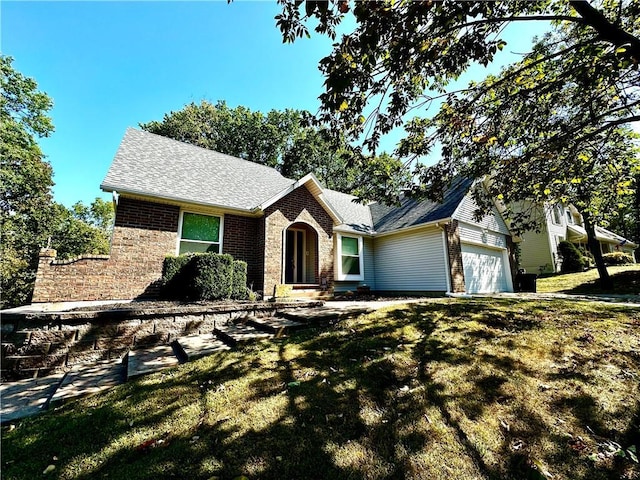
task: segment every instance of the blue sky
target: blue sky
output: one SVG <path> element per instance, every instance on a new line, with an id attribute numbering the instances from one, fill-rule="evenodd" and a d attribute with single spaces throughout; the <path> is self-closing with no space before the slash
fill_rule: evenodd
<path id="1" fill-rule="evenodd" d="M 40 141 L 41 148 L 54 168 L 54 199 L 68 206 L 80 200 L 89 203 L 96 197 L 111 198 L 99 188 L 126 128 L 144 122 L 161 119 L 165 113 L 178 110 L 190 102 L 225 100 L 231 107 L 241 105 L 264 112 L 289 108 L 317 111 L 323 80 L 317 68 L 318 61 L 331 51 L 331 41 L 319 34 L 284 46 L 273 18 L 279 11 L 275 1 L 257 1 L 157 2 L 58 2 L 4 1 L 0 3 L 1 53 L 14 57 L 14 68 L 37 81 L 40 89 L 54 99 L 54 107 L 51 113 L 56 130 L 51 137 Z M 509 43 L 499 62 L 489 70 L 496 72 L 500 64 L 517 58 L 509 52 L 523 52 L 543 26 L 530 22 L 513 28 L 506 36 Z M 481 79 L 490 71 L 478 66 L 466 75 L 466 79 Z M 393 149 L 397 134 L 382 145 L 388 152 Z"/>

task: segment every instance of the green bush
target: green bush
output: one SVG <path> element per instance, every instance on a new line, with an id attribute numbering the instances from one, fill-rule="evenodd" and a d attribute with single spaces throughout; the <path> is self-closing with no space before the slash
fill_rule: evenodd
<path id="1" fill-rule="evenodd" d="M 611 253 L 603 254 L 603 258 L 605 265 L 620 265 L 633 264 L 634 260 L 631 255 L 621 252 L 615 252 Z"/>
<path id="2" fill-rule="evenodd" d="M 564 273 L 581 272 L 588 264 L 588 260 L 583 257 L 578 250 L 575 245 L 570 242 L 563 241 L 558 244 L 558 253 L 562 259 L 561 272 Z"/>
<path id="3" fill-rule="evenodd" d="M 247 263 L 243 261 L 235 260 L 233 264 L 232 287 L 231 298 L 238 300 L 245 300 L 248 298 L 247 277 Z"/>
<path id="4" fill-rule="evenodd" d="M 174 299 L 185 299 L 189 296 L 188 287 L 189 283 L 186 277 L 186 266 L 193 257 L 191 254 L 185 254 L 178 256 L 168 256 L 164 258 L 162 273 L 162 279 L 161 296 L 165 298 Z"/>
<path id="5" fill-rule="evenodd" d="M 206 253 L 198 254 L 191 253 L 178 256 L 166 256 L 163 264 L 162 285 L 161 294 L 163 298 L 182 300 L 209 300 L 230 299 L 243 300 L 248 298 L 247 279 L 247 266 L 246 262 L 234 260 L 232 256 L 225 254 Z"/>
<path id="6" fill-rule="evenodd" d="M 226 299 L 230 298 L 232 293 L 233 267 L 233 256 L 226 254 L 203 254 L 194 256 L 192 261 L 187 264 L 187 270 L 190 282 L 190 292 L 193 300 L 211 300 Z"/>
<path id="7" fill-rule="evenodd" d="M 583 257 L 584 261 L 588 264 L 586 266 L 590 268 L 595 267 L 595 258 L 592 253 L 583 247 L 578 247 L 578 250 Z"/>

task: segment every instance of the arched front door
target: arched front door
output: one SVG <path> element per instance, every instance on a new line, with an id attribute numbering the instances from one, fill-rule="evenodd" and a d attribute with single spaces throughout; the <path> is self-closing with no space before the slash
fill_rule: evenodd
<path id="1" fill-rule="evenodd" d="M 289 284 L 318 284 L 317 274 L 318 270 L 318 239 L 317 234 L 313 228 L 306 224 L 298 222 L 293 224 L 286 229 L 284 239 L 284 283 Z"/>

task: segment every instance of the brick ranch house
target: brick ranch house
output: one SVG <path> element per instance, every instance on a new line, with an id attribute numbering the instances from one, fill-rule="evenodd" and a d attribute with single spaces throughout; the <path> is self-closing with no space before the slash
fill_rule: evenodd
<path id="1" fill-rule="evenodd" d="M 32 302 L 126 299 L 157 295 L 164 256 L 188 252 L 222 252 L 247 262 L 249 286 L 270 298 L 279 284 L 309 291 L 348 291 L 367 285 L 372 291 L 405 293 L 484 292 L 512 291 L 514 263 L 512 235 L 497 210 L 478 222 L 474 218 L 475 204 L 468 192 L 474 183 L 460 178 L 446 191 L 442 204 L 406 199 L 396 208 L 376 203 L 365 205 L 354 202 L 355 197 L 324 188 L 312 173 L 298 180 L 288 179 L 272 168 L 131 128 L 126 132 L 101 188 L 113 194 L 116 210 L 110 256 L 84 256 L 71 260 L 56 260 L 54 250 L 42 249 Z"/>

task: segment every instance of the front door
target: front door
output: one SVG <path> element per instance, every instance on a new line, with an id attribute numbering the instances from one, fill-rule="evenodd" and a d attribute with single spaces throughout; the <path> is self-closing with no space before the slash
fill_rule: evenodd
<path id="1" fill-rule="evenodd" d="M 286 231 L 285 260 L 285 283 L 289 284 L 296 283 L 304 283 L 304 277 L 305 267 L 304 263 L 305 257 L 305 230 L 290 229 Z"/>

